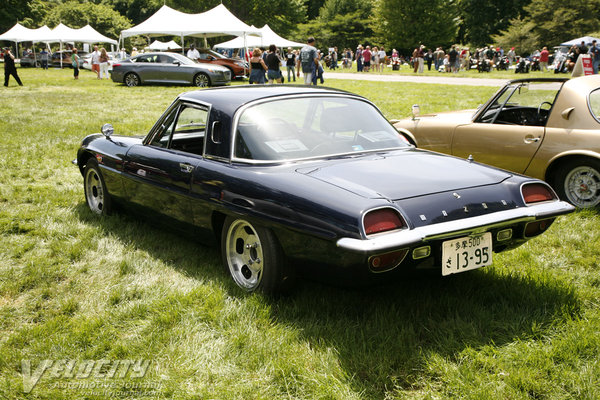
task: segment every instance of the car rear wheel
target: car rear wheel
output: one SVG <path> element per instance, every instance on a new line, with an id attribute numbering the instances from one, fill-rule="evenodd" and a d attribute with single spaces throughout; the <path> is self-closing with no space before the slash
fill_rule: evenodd
<path id="1" fill-rule="evenodd" d="M 125 75 L 124 79 L 126 86 L 130 87 L 134 87 L 139 85 L 140 83 L 140 79 L 138 75 L 130 72 Z"/>
<path id="2" fill-rule="evenodd" d="M 598 206 L 600 203 L 600 162 L 592 159 L 575 162 L 570 162 L 560 167 L 560 171 L 556 176 L 555 187 L 559 196 L 563 199 L 580 208 L 589 208 Z"/>
<path id="3" fill-rule="evenodd" d="M 264 293 L 271 294 L 286 292 L 292 287 L 295 280 L 293 270 L 288 264 L 281 248 L 273 232 L 268 229 L 253 224 L 242 218 L 227 217 L 222 230 L 221 247 L 224 267 L 239 287 L 248 292 L 260 291 Z"/>
<path id="4" fill-rule="evenodd" d="M 203 73 L 199 73 L 194 77 L 194 81 L 193 82 L 195 86 L 202 87 L 206 87 L 210 86 L 210 81 L 209 77 L 205 74 Z"/>
<path id="5" fill-rule="evenodd" d="M 84 170 L 84 189 L 86 201 L 91 211 L 99 215 L 105 215 L 110 213 L 111 209 L 111 199 L 106 187 L 104 180 L 97 163 L 94 159 L 90 159 L 86 164 Z"/>

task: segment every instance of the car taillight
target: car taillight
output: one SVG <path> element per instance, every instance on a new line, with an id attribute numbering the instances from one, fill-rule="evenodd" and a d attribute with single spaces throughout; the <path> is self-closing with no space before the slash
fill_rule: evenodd
<path id="1" fill-rule="evenodd" d="M 119 63 L 116 63 L 112 64 L 113 69 L 115 67 L 121 66 L 121 64 Z"/>
<path id="2" fill-rule="evenodd" d="M 405 226 L 405 225 L 402 219 L 396 211 L 390 208 L 384 208 L 382 209 L 375 210 L 366 214 L 364 218 L 364 225 L 365 233 L 368 235 L 399 229 Z"/>
<path id="3" fill-rule="evenodd" d="M 523 198 L 526 204 L 536 203 L 545 201 L 549 201 L 555 199 L 553 192 L 547 186 L 543 184 L 536 183 L 534 184 L 527 184 L 522 186 L 522 192 Z"/>

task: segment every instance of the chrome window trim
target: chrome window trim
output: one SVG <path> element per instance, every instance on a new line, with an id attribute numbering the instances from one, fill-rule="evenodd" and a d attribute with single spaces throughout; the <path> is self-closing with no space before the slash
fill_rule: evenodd
<path id="1" fill-rule="evenodd" d="M 599 91 L 600 94 L 600 87 L 594 89 L 589 91 L 586 97 L 587 102 L 588 110 L 593 118 L 599 123 L 600 123 L 600 116 L 597 116 L 593 111 L 591 105 L 590 96 L 591 98 L 592 93 Z"/>

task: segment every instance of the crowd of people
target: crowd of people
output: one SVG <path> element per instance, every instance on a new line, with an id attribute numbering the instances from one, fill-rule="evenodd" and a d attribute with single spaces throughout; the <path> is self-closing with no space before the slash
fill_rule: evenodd
<path id="1" fill-rule="evenodd" d="M 472 51 L 467 47 L 452 46 L 445 50 L 440 46 L 434 50 L 423 45 L 414 48 L 411 55 L 402 55 L 395 49 L 388 53 L 383 46 L 358 45 L 355 51 L 345 47 L 340 53 L 337 47 L 329 48 L 326 55 L 315 47 L 315 39 L 310 37 L 305 46 L 298 50 L 290 48 L 283 52 L 273 44 L 267 50 L 256 48 L 248 51 L 246 58 L 249 64 L 249 84 L 282 83 L 286 80 L 281 68 L 285 67 L 287 72 L 287 82 L 295 82 L 302 71 L 305 84 L 324 83 L 324 68 L 334 70 L 338 68 L 351 69 L 356 64 L 356 72 L 383 72 L 389 65 L 396 71 L 403 65 L 407 65 L 416 73 L 423 73 L 425 69 L 453 73 L 474 68 L 480 68 L 482 63 L 488 66 L 488 71 L 492 69 L 506 69 L 513 65 L 518 64 L 522 58 L 516 55 L 514 46 L 506 52 L 502 47 L 486 46 Z M 584 42 L 572 46 L 567 53 L 562 55 L 565 71 L 572 71 L 580 55 L 589 53 L 592 60 L 594 73 L 598 73 L 600 65 L 600 46 L 594 40 L 589 48 Z M 109 56 L 105 49 L 94 45 L 94 50 L 91 54 L 91 67 L 99 79 L 109 78 L 108 67 Z M 15 58 L 9 48 L 4 48 L 3 53 L 5 73 L 5 86 L 8 86 L 9 79 L 12 75 L 18 84 L 22 85 L 15 66 Z M 547 71 L 553 57 L 549 52 L 546 46 L 530 54 L 529 58 L 540 71 Z M 71 60 L 74 71 L 74 78 L 78 80 L 80 60 L 76 48 L 72 48 Z M 49 53 L 43 48 L 39 54 L 42 68 L 48 69 Z M 186 55 L 193 60 L 198 61 L 200 57 L 197 49 L 192 45 Z M 138 55 L 137 49 L 133 47 L 131 56 Z M 126 56 L 124 48 L 121 52 Z"/>

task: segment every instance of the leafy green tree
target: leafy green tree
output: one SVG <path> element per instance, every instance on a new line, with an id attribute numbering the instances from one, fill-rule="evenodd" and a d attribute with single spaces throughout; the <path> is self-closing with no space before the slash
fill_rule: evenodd
<path id="1" fill-rule="evenodd" d="M 4 4 L 0 9 L 0 34 L 3 33 L 12 27 L 18 22 L 23 25 L 27 25 L 24 20 L 29 17 L 30 8 L 29 3 L 21 0 L 4 0 Z"/>
<path id="2" fill-rule="evenodd" d="M 524 7 L 532 1 L 530 0 L 459 0 L 457 5 L 459 10 L 460 27 L 457 41 L 463 43 L 470 43 L 477 46 L 482 46 L 490 43 L 491 36 L 498 33 L 502 30 L 506 31 L 510 27 L 512 19 L 520 17 L 524 14 Z"/>
<path id="3" fill-rule="evenodd" d="M 101 33 L 111 38 L 118 38 L 121 31 L 130 27 L 131 23 L 127 18 L 123 16 L 106 4 L 82 3 L 74 0 L 70 0 L 56 6 L 50 10 L 44 19 L 44 23 L 51 27 L 53 27 L 61 23 L 73 28 L 79 28 L 88 24 Z"/>
<path id="4" fill-rule="evenodd" d="M 304 4 L 306 11 L 306 16 L 308 21 L 312 21 L 316 19 L 319 15 L 321 7 L 322 7 L 325 2 L 325 0 L 304 0 Z"/>
<path id="5" fill-rule="evenodd" d="M 354 48 L 360 43 L 367 43 L 372 40 L 373 32 L 370 26 L 370 21 L 362 18 L 360 13 L 356 11 L 351 13 L 342 15 L 338 14 L 333 17 L 326 23 L 320 18 L 314 21 L 301 25 L 293 38 L 299 42 L 306 42 L 307 38 L 313 35 L 317 40 L 317 47 L 324 49 L 336 46 L 340 49 L 347 47 Z"/>
<path id="6" fill-rule="evenodd" d="M 557 45 L 568 40 L 600 30 L 600 21 L 598 17 L 600 14 L 600 0 L 574 1 L 576 0 L 534 0 L 525 8 L 529 15 L 529 20 L 535 23 L 535 31 L 539 36 L 541 43 L 545 45 Z"/>
<path id="7" fill-rule="evenodd" d="M 309 36 L 314 36 L 317 40 L 317 45 L 324 48 L 337 46 L 339 48 L 349 47 L 354 48 L 357 44 L 365 42 L 373 37 L 373 31 L 371 27 L 371 14 L 373 6 L 371 0 L 326 0 L 321 8 L 317 18 L 305 24 L 299 26 L 293 39 L 304 43 Z"/>
<path id="8" fill-rule="evenodd" d="M 447 46 L 455 41 L 458 28 L 458 10 L 456 1 L 452 0 L 380 0 L 377 11 L 376 34 L 383 39 L 386 47 L 393 47 L 405 49 L 410 49 L 420 44 L 424 44 L 428 47 Z"/>
<path id="9" fill-rule="evenodd" d="M 493 43 L 506 49 L 514 47 L 517 55 L 526 55 L 531 53 L 535 50 L 541 48 L 538 34 L 534 32 L 536 25 L 533 21 L 517 18 L 509 21 L 509 28 L 505 31 L 501 31 L 498 35 L 492 35 Z"/>

